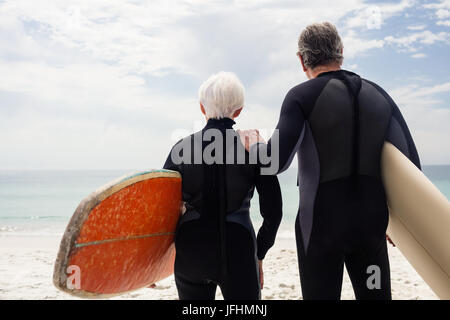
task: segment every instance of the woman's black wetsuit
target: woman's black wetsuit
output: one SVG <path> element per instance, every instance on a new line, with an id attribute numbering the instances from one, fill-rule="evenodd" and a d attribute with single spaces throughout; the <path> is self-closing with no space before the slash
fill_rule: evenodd
<path id="1" fill-rule="evenodd" d="M 175 239 L 176 252 L 175 267 L 175 279 L 180 299 L 192 299 L 196 300 L 213 299 L 218 284 L 225 299 L 260 299 L 259 275 L 257 259 L 263 259 L 268 249 L 273 245 L 282 214 L 282 203 L 280 187 L 276 176 L 266 176 L 260 175 L 258 166 L 249 164 L 248 154 L 244 149 L 238 136 L 232 128 L 234 121 L 228 118 L 210 119 L 203 130 L 183 139 L 174 146 L 163 168 L 180 172 L 182 176 L 182 189 L 186 210 L 179 223 Z M 222 150 L 215 150 L 211 153 L 218 159 L 215 163 L 205 162 L 202 156 L 198 162 L 198 151 L 204 152 L 214 139 L 204 139 L 205 133 L 209 130 L 219 132 L 224 141 Z M 250 202 L 256 186 L 260 201 L 260 210 L 264 220 L 256 238 L 249 214 Z M 175 165 L 173 157 L 176 152 L 185 157 L 182 162 Z M 238 161 L 239 150 L 243 152 L 245 158 L 243 163 Z M 177 151 L 182 144 L 185 148 Z"/>
<path id="2" fill-rule="evenodd" d="M 385 141 L 391 142 L 420 169 L 420 162 L 415 146 L 407 126 L 397 106 L 385 91 L 375 84 L 349 71 L 339 70 L 324 73 L 291 89 L 284 100 L 277 128 L 279 136 L 279 173 L 288 168 L 295 154 L 298 158 L 300 202 L 296 223 L 296 232 L 299 268 L 303 295 L 305 299 L 340 299 L 344 263 L 349 274 L 357 299 L 391 299 L 389 264 L 385 237 L 388 220 L 388 210 L 380 172 L 381 151 Z M 268 143 L 252 146 L 251 153 L 261 149 L 262 155 L 274 149 L 275 135 Z M 372 274 L 380 277 L 378 284 L 367 283 Z"/>

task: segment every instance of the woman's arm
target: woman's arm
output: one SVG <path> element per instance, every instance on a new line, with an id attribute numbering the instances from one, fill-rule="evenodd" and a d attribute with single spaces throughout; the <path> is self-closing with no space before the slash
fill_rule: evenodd
<path id="1" fill-rule="evenodd" d="M 282 199 L 281 192 L 278 180 L 276 176 L 268 175 L 259 175 L 256 182 L 256 188 L 259 195 L 260 212 L 264 220 L 262 225 L 258 232 L 257 239 L 257 256 L 259 260 L 263 260 L 267 252 L 273 245 L 275 241 L 276 234 L 282 218 Z"/>
<path id="2" fill-rule="evenodd" d="M 180 140 L 172 147 L 170 152 L 163 166 L 163 169 L 176 171 L 182 174 L 182 163 L 178 164 L 176 164 L 173 162 L 173 158 L 174 148 L 181 143 L 182 143 L 183 140 Z M 182 157 L 182 151 L 181 149 L 179 157 Z"/>

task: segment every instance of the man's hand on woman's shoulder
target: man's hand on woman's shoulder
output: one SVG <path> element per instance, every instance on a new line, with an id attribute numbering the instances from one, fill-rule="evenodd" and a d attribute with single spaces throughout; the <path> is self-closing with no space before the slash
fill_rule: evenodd
<path id="1" fill-rule="evenodd" d="M 259 143 L 266 143 L 266 142 L 257 129 L 250 129 L 246 130 L 236 130 L 239 135 L 242 143 L 247 151 L 249 151 L 250 147 L 254 144 Z"/>

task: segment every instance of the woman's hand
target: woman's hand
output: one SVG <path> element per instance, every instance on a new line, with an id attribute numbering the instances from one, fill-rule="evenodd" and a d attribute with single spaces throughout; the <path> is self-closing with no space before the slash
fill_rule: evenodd
<path id="1" fill-rule="evenodd" d="M 386 235 L 386 238 L 389 243 L 394 247 L 396 247 L 395 243 L 394 243 L 388 235 Z"/>
<path id="2" fill-rule="evenodd" d="M 263 266 L 263 262 L 262 260 L 258 260 L 259 268 L 260 287 L 262 291 L 264 285 L 264 281 Z"/>
<path id="3" fill-rule="evenodd" d="M 184 215 L 184 214 L 186 211 L 185 203 L 186 202 L 182 201 L 180 207 L 180 216 Z"/>

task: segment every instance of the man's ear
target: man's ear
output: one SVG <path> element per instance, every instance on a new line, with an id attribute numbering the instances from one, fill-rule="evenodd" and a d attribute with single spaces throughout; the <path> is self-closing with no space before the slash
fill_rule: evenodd
<path id="1" fill-rule="evenodd" d="M 201 102 L 200 105 L 200 109 L 203 115 L 204 114 L 206 117 L 206 112 L 203 105 L 202 104 Z"/>
<path id="2" fill-rule="evenodd" d="M 243 108 L 242 106 L 241 108 L 236 110 L 233 114 L 233 118 L 235 118 L 239 116 Z"/>
<path id="3" fill-rule="evenodd" d="M 305 72 L 307 71 L 307 68 L 306 68 L 302 57 L 299 53 L 298 56 L 300 60 L 304 73 Z"/>

